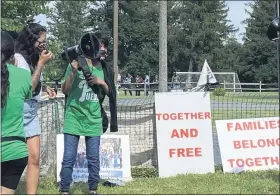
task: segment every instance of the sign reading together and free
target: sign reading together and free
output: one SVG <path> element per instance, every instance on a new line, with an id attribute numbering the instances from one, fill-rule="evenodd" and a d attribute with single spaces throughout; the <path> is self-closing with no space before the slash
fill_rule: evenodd
<path id="1" fill-rule="evenodd" d="M 212 129 L 211 119 L 210 98 L 209 92 L 195 92 L 189 93 L 176 92 L 172 93 L 156 93 L 155 98 L 156 115 L 157 135 L 158 160 L 159 170 L 159 177 L 167 177 L 179 174 L 192 173 L 201 173 L 199 174 L 214 172 L 214 159 L 213 152 Z"/>
<path id="2" fill-rule="evenodd" d="M 217 120 L 216 124 L 223 167 L 224 172 L 231 172 L 235 173 L 243 171 L 263 170 L 274 169 L 279 169 L 279 132 L 280 124 L 279 117 L 268 117 L 264 118 L 241 119 L 233 120 Z"/>

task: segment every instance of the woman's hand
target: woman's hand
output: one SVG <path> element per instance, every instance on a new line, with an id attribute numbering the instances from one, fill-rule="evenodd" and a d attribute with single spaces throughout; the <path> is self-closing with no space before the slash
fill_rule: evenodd
<path id="1" fill-rule="evenodd" d="M 43 50 L 41 53 L 40 58 L 39 56 L 38 66 L 44 67 L 45 65 L 46 64 L 52 59 L 53 55 L 54 54 L 50 51 L 49 50 L 47 54 L 46 51 L 47 50 Z"/>
<path id="2" fill-rule="evenodd" d="M 46 89 L 46 91 L 50 99 L 54 99 L 56 96 L 56 95 L 55 91 L 51 88 L 47 86 Z"/>
<path id="3" fill-rule="evenodd" d="M 73 60 L 71 64 L 72 69 L 72 73 L 76 74 L 74 73 L 76 73 L 78 69 L 78 65 L 79 66 L 77 61 L 75 60 Z"/>
<path id="4" fill-rule="evenodd" d="M 95 84 L 98 85 L 103 85 L 105 82 L 101 79 L 94 75 L 91 75 L 87 80 L 87 81 L 90 86 Z"/>
<path id="5" fill-rule="evenodd" d="M 104 90 L 106 95 L 108 95 L 109 91 L 108 85 L 106 84 L 104 80 L 101 79 L 94 75 L 91 75 L 87 80 L 87 82 L 89 86 L 98 85 L 102 86 L 102 87 Z"/>

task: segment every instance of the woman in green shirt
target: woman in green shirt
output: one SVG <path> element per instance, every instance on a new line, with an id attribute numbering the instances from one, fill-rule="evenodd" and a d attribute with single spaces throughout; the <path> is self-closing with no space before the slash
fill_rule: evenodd
<path id="1" fill-rule="evenodd" d="M 23 112 L 24 100 L 31 96 L 31 77 L 30 73 L 23 69 L 21 69 L 7 63 L 14 54 L 14 42 L 12 37 L 7 33 L 1 31 L 1 194 L 14 194 L 20 180 L 22 174 L 28 162 L 28 153 L 23 127 Z"/>
<path id="2" fill-rule="evenodd" d="M 109 94 L 109 87 L 105 81 L 101 60 L 106 56 L 108 44 L 108 39 L 100 37 L 100 51 L 104 51 L 101 56 L 95 60 L 85 59 L 91 74 L 90 78 L 85 78 L 83 72 L 78 69 L 78 62 L 74 60 L 68 68 L 62 81 L 62 90 L 65 95 L 67 95 L 65 112 L 64 131 L 64 152 L 61 171 L 60 174 L 61 179 L 60 186 L 60 191 L 64 194 L 69 194 L 70 185 L 72 182 L 73 167 L 75 163 L 77 155 L 77 150 L 80 136 L 85 136 L 86 150 L 86 156 L 88 163 L 88 186 L 90 194 L 97 194 L 98 185 L 100 178 L 99 174 L 100 170 L 99 152 L 100 142 L 100 137 L 103 133 L 103 129 L 101 112 L 101 108 L 98 95 L 101 97 Z M 94 84 L 95 93 L 93 90 L 88 84 Z"/>

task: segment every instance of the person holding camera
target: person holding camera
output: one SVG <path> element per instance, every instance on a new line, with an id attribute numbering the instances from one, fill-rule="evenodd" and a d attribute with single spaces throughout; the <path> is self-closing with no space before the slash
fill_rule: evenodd
<path id="1" fill-rule="evenodd" d="M 31 87 L 31 74 L 25 70 L 18 68 L 13 65 L 8 63 L 12 58 L 14 54 L 14 40 L 7 32 L 1 31 L 1 194 L 14 194 L 28 161 L 28 150 L 26 145 L 23 124 L 23 108 L 25 99 L 30 98 L 32 94 Z"/>
<path id="2" fill-rule="evenodd" d="M 25 101 L 24 106 L 24 128 L 29 154 L 26 179 L 26 184 L 27 194 L 36 194 L 38 186 L 39 180 L 39 176 L 40 146 L 40 140 L 41 130 L 38 117 L 37 110 L 37 106 L 41 95 L 42 89 L 48 93 L 49 97 L 54 98 L 57 94 L 51 89 L 41 84 L 43 80 L 42 74 L 42 70 L 47 63 L 51 60 L 53 55 L 51 51 L 46 51 L 46 29 L 39 24 L 29 22 L 29 24 L 25 26 L 18 36 L 15 43 L 15 63 L 17 67 L 22 68 L 30 72 L 32 76 L 32 85 L 33 97 Z"/>
<path id="3" fill-rule="evenodd" d="M 99 181 L 100 163 L 99 151 L 100 145 L 100 136 L 106 131 L 108 124 L 107 116 L 102 106 L 102 103 L 106 94 L 109 98 L 110 110 L 111 115 L 110 132 L 117 132 L 116 96 L 116 91 L 114 83 L 114 74 L 112 68 L 103 61 L 107 55 L 108 39 L 99 34 L 95 33 L 95 37 L 100 40 L 99 55 L 94 59 L 90 59 L 83 57 L 79 57 L 70 64 L 69 64 L 63 80 L 62 81 L 62 91 L 67 97 L 65 111 L 64 134 L 64 152 L 62 166 L 60 173 L 61 180 L 60 185 L 60 191 L 64 194 L 69 194 L 69 190 L 72 180 L 73 167 L 75 163 L 77 155 L 77 150 L 80 136 L 85 136 L 86 150 L 86 155 L 88 163 L 88 170 L 89 174 L 88 181 L 89 190 L 90 194 L 97 194 L 97 190 Z M 90 73 L 89 76 L 83 73 L 82 67 L 87 67 Z"/>

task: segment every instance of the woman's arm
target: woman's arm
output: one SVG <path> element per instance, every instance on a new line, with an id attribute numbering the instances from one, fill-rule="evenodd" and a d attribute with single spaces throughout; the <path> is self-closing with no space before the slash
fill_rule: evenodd
<path id="1" fill-rule="evenodd" d="M 106 95 L 110 94 L 109 93 L 109 88 L 105 81 L 101 80 L 100 84 L 102 87 Z"/>
<path id="2" fill-rule="evenodd" d="M 77 71 L 78 69 L 78 62 L 75 60 L 73 60 L 71 64 L 71 66 L 68 66 L 66 76 L 65 75 L 66 79 L 65 81 L 62 85 L 62 91 L 66 96 L 69 93 L 72 87 L 73 82 Z"/>
<path id="3" fill-rule="evenodd" d="M 41 53 L 37 66 L 36 66 L 31 79 L 32 89 L 33 93 L 35 91 L 37 87 L 40 80 L 42 70 L 46 63 L 50 61 L 52 59 L 52 55 L 54 55 L 49 51 L 47 54 L 45 50 Z M 15 64 L 16 66 L 27 70 L 30 71 L 30 69 L 28 64 L 22 55 L 15 55 Z"/>
<path id="4" fill-rule="evenodd" d="M 76 73 L 72 71 L 71 71 L 68 77 L 64 83 L 62 85 L 62 92 L 66 95 L 69 93 L 72 87 L 73 81 L 75 77 L 75 75 Z"/>
<path id="5" fill-rule="evenodd" d="M 44 66 L 44 65 L 38 63 L 38 64 L 35 69 L 32 76 L 32 84 L 31 82 L 32 86 L 32 91 L 34 92 L 37 87 L 40 80 L 41 73 Z"/>

